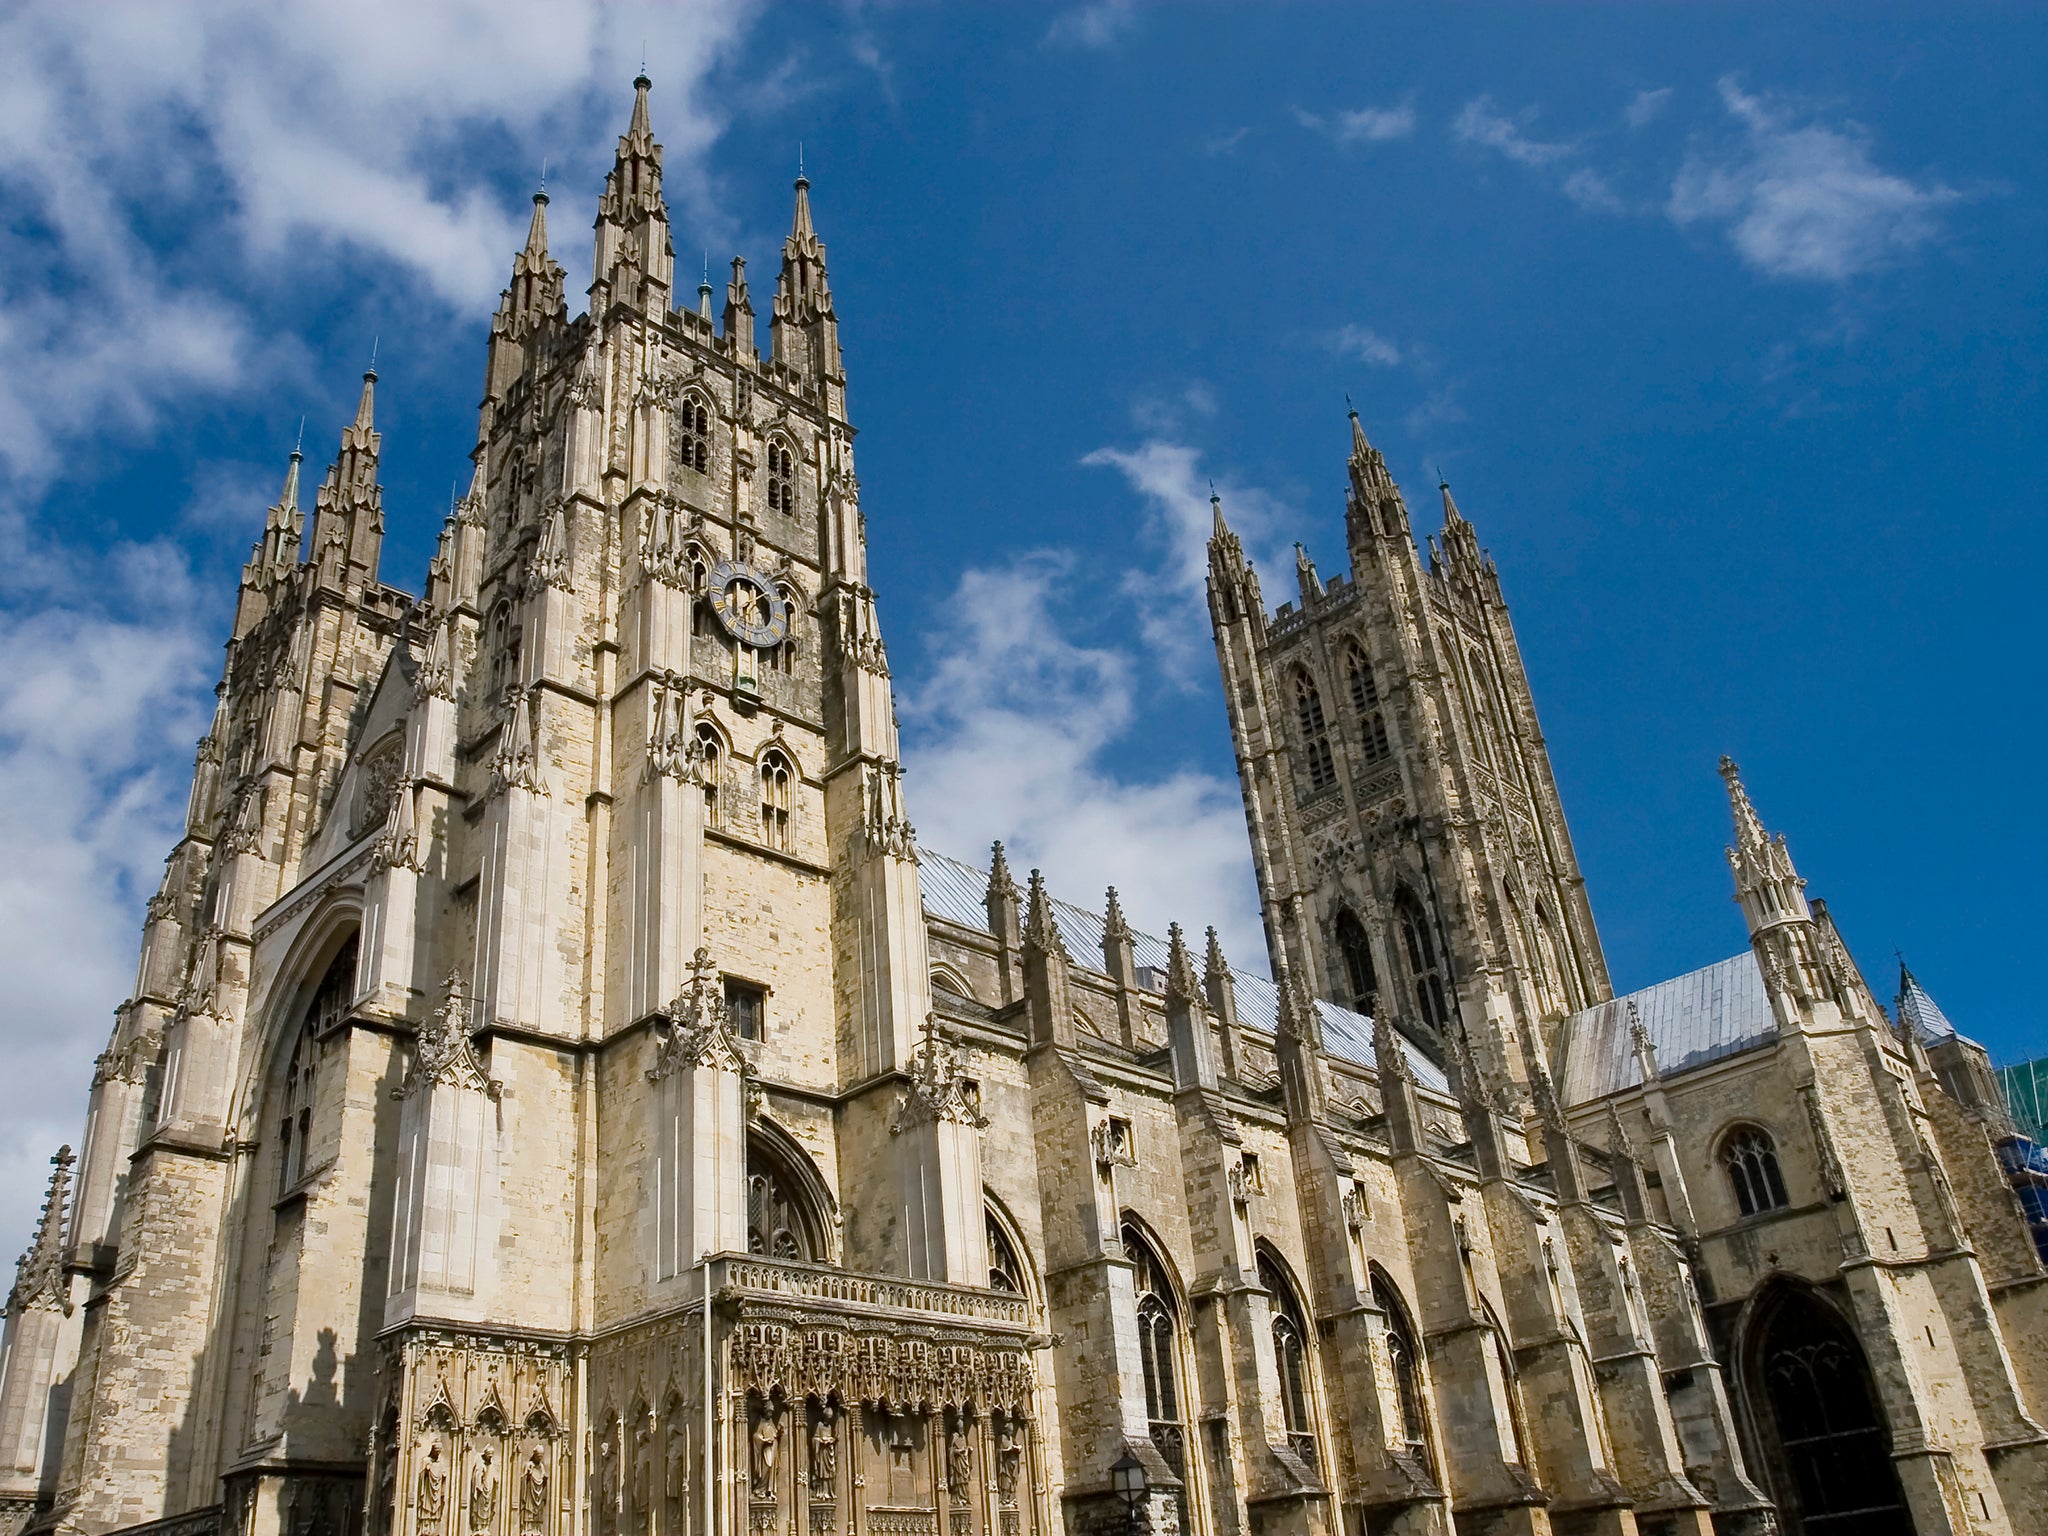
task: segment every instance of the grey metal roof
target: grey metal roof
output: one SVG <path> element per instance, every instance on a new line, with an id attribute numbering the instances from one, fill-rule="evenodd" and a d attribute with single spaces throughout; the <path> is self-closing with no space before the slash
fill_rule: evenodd
<path id="1" fill-rule="evenodd" d="M 918 851 L 923 902 L 927 915 L 987 933 L 987 872 L 922 846 Z M 1316 1002 L 1327 1045 L 1333 1054 L 1367 1067 L 1374 1067 L 1372 1020 L 1322 999 Z M 1052 901 L 1053 919 L 1069 951 L 1082 966 L 1099 969 L 1105 923 L 1104 916 L 1055 897 Z M 1280 993 L 1270 978 L 1232 966 L 1240 1024 L 1268 1034 L 1277 1033 Z M 1446 1094 L 1450 1089 L 1444 1073 L 1414 1042 L 1403 1037 L 1403 1046 L 1418 1085 Z M 1135 963 L 1163 974 L 1167 966 L 1167 947 L 1161 939 L 1133 931 Z"/>
<path id="2" fill-rule="evenodd" d="M 1628 1005 L 1633 1002 L 1655 1048 L 1660 1076 L 1671 1076 L 1773 1040 L 1778 1031 L 1754 952 L 1745 950 L 1736 956 L 1577 1012 L 1566 1020 L 1562 1030 L 1564 1059 L 1557 1073 L 1559 1090 L 1567 1104 L 1577 1104 L 1638 1085 L 1642 1079 L 1629 1027 Z"/>
<path id="3" fill-rule="evenodd" d="M 1909 971 L 1902 965 L 1898 1008 L 1902 1020 L 1910 1024 L 1923 1042 L 1930 1043 L 1955 1037 L 1958 1032 L 1939 1007 Z"/>

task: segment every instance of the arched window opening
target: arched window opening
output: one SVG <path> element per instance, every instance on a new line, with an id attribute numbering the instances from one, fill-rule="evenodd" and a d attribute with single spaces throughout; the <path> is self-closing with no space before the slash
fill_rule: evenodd
<path id="1" fill-rule="evenodd" d="M 1309 786 L 1312 793 L 1329 788 L 1336 782 L 1333 756 L 1329 742 L 1326 720 L 1318 689 L 1305 672 L 1297 672 L 1295 686 L 1297 713 Z"/>
<path id="2" fill-rule="evenodd" d="M 724 743 L 716 728 L 707 723 L 698 725 L 697 738 L 701 751 L 706 826 L 717 825 L 719 804 L 718 795 L 724 763 Z"/>
<path id="3" fill-rule="evenodd" d="M 1419 1015 L 1424 1023 L 1440 1033 L 1448 1028 L 1450 1020 L 1448 996 L 1427 917 L 1411 891 L 1403 887 L 1396 896 L 1397 915 Z"/>
<path id="4" fill-rule="evenodd" d="M 807 1181 L 791 1165 L 790 1154 L 771 1148 L 758 1133 L 749 1137 L 747 1193 L 748 1252 L 777 1259 L 805 1262 L 823 1261 L 827 1256 L 823 1214 L 805 1188 Z"/>
<path id="5" fill-rule="evenodd" d="M 1151 1440 L 1177 1477 L 1186 1478 L 1185 1434 L 1178 1383 L 1177 1303 L 1162 1264 L 1135 1224 L 1126 1221 L 1120 1232 L 1127 1256 L 1131 1261 L 1136 1292 L 1141 1362 Z M 1187 1499 L 1181 1501 L 1183 1529 L 1187 1520 Z"/>
<path id="6" fill-rule="evenodd" d="M 1730 1134 L 1723 1143 L 1721 1159 L 1728 1172 L 1740 1214 L 1745 1217 L 1780 1208 L 1789 1204 L 1773 1142 L 1767 1133 L 1756 1127 L 1742 1127 Z"/>
<path id="7" fill-rule="evenodd" d="M 1811 1536 L 1837 1531 L 1864 1536 L 1905 1536 L 1913 1529 L 1891 1454 L 1890 1436 L 1872 1387 L 1863 1351 L 1851 1330 L 1821 1301 L 1789 1289 L 1759 1317 L 1749 1371 L 1767 1409 L 1771 1443 L 1766 1446 L 1780 1501 Z"/>
<path id="8" fill-rule="evenodd" d="M 683 467 L 701 473 L 707 472 L 710 464 L 711 416 L 708 407 L 700 400 L 687 396 L 682 402 L 677 418 L 681 430 L 679 461 Z"/>
<path id="9" fill-rule="evenodd" d="M 1488 1325 L 1483 1332 L 1485 1343 L 1505 1397 L 1505 1405 L 1513 1442 L 1515 1463 L 1527 1467 L 1529 1463 L 1514 1356 L 1509 1346 L 1506 1333 L 1491 1306 L 1482 1299 L 1481 1309 Z"/>
<path id="10" fill-rule="evenodd" d="M 795 460 L 791 449 L 779 439 L 770 439 L 767 449 L 767 499 L 769 510 L 784 515 L 794 515 L 796 511 L 795 482 Z"/>
<path id="11" fill-rule="evenodd" d="M 761 835 L 764 843 L 771 848 L 785 849 L 789 848 L 793 773 L 788 760 L 779 752 L 772 750 L 763 756 L 761 764 Z"/>
<path id="12" fill-rule="evenodd" d="M 1351 702 L 1360 727 L 1363 757 L 1367 764 L 1379 763 L 1390 755 L 1390 746 L 1380 702 L 1379 688 L 1370 663 L 1355 641 L 1346 646 L 1346 673 Z"/>
<path id="13" fill-rule="evenodd" d="M 1389 1283 L 1376 1272 L 1372 1275 L 1370 1291 L 1373 1303 L 1384 1315 L 1385 1340 L 1401 1418 L 1400 1429 L 1406 1451 L 1428 1468 L 1433 1468 L 1424 1398 L 1423 1367 L 1416 1334 L 1405 1308 Z"/>
<path id="14" fill-rule="evenodd" d="M 318 1082 L 319 1039 L 343 1018 L 353 998 L 359 946 L 358 936 L 352 933 L 329 963 L 303 1013 L 294 1036 L 281 1087 L 282 1094 L 279 1127 L 278 1195 L 285 1195 L 303 1179 Z"/>
<path id="15" fill-rule="evenodd" d="M 1281 1403 L 1284 1425 L 1294 1449 L 1311 1467 L 1319 1465 L 1311 1410 L 1307 1353 L 1309 1333 L 1306 1317 L 1294 1289 L 1278 1266 L 1263 1250 L 1257 1255 L 1256 1270 L 1260 1284 L 1268 1292 L 1272 1337 L 1281 1390 Z"/>
<path id="16" fill-rule="evenodd" d="M 1376 1012 L 1378 1002 L 1378 985 L 1368 937 L 1361 923 L 1349 910 L 1341 910 L 1336 920 L 1335 939 L 1349 992 L 1351 1008 L 1368 1016 Z"/>
<path id="17" fill-rule="evenodd" d="M 1536 907 L 1536 938 L 1540 987 L 1546 1005 L 1552 1012 L 1563 1014 L 1570 1006 L 1561 949 L 1555 928 L 1546 907 L 1540 901 Z"/>
<path id="18" fill-rule="evenodd" d="M 985 1211 L 986 1239 L 990 1266 L 989 1285 L 992 1290 L 1022 1297 L 1027 1295 L 1024 1267 L 1015 1247 L 992 1211 Z"/>

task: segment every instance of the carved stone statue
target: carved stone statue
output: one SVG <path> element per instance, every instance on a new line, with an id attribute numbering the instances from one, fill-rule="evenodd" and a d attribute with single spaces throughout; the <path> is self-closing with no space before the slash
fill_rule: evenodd
<path id="1" fill-rule="evenodd" d="M 652 1441 L 652 1410 L 641 1410 L 635 1415 L 630 1517 L 628 1528 L 632 1536 L 646 1536 L 652 1510 L 654 1462 L 654 1449 Z"/>
<path id="2" fill-rule="evenodd" d="M 773 1499 L 780 1433 L 779 1421 L 773 1406 L 769 1405 L 757 1423 L 751 1438 L 752 1464 L 752 1497 L 762 1500 Z"/>
<path id="3" fill-rule="evenodd" d="M 955 1499 L 964 1500 L 970 1496 L 972 1480 L 972 1456 L 967 1419 L 963 1415 L 954 1421 L 949 1430 L 946 1450 L 947 1482 L 949 1491 Z"/>
<path id="4" fill-rule="evenodd" d="M 1003 1504 L 1014 1504 L 1021 1469 L 1022 1453 L 1014 1423 L 1007 1415 L 999 1421 L 997 1433 L 996 1458 L 997 1462 L 996 1473 L 998 1493 Z"/>
<path id="5" fill-rule="evenodd" d="M 493 1465 L 493 1453 L 487 1446 L 479 1452 L 471 1474 L 468 1499 L 468 1526 L 473 1533 L 488 1532 L 495 1524 L 499 1492 L 499 1476 Z"/>
<path id="6" fill-rule="evenodd" d="M 423 1529 L 439 1525 L 445 1515 L 447 1474 L 440 1461 L 441 1449 L 437 1440 L 429 1444 L 425 1461 L 417 1478 L 415 1504 L 418 1525 Z"/>
<path id="7" fill-rule="evenodd" d="M 836 1433 L 833 1407 L 828 1403 L 821 1405 L 819 1416 L 810 1425 L 809 1474 L 812 1498 L 819 1500 L 831 1500 L 836 1486 Z"/>
<path id="8" fill-rule="evenodd" d="M 667 1531 L 672 1536 L 681 1531 L 689 1487 L 687 1437 L 682 1423 L 672 1417 L 668 1422 L 664 1478 L 664 1500 Z M 671 1403 L 670 1408 L 673 1413 L 679 1406 Z"/>
<path id="9" fill-rule="evenodd" d="M 598 1450 L 596 1503 L 594 1523 L 599 1536 L 607 1536 L 616 1531 L 619 1506 L 620 1479 L 619 1464 L 619 1427 L 615 1421 L 610 1427 Z"/>
<path id="10" fill-rule="evenodd" d="M 549 1474 L 541 1449 L 536 1448 L 531 1451 L 528 1461 L 522 1470 L 519 1488 L 519 1511 L 522 1536 L 540 1536 L 547 1528 L 547 1505 Z"/>

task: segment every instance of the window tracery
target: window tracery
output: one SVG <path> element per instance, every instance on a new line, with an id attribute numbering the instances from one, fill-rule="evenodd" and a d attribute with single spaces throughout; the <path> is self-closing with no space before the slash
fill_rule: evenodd
<path id="1" fill-rule="evenodd" d="M 1450 1020 L 1448 997 L 1436 947 L 1426 915 L 1412 892 L 1405 885 L 1396 894 L 1396 911 L 1418 1011 L 1423 1022 L 1441 1033 L 1448 1027 Z"/>
<path id="2" fill-rule="evenodd" d="M 715 826 L 718 820 L 719 800 L 719 785 L 723 767 L 724 743 L 716 728 L 708 723 L 702 723 L 697 728 L 697 740 L 701 748 L 703 772 L 703 790 L 706 826 Z"/>
<path id="3" fill-rule="evenodd" d="M 1346 644 L 1346 676 L 1353 710 L 1359 724 L 1363 757 L 1367 764 L 1379 763 L 1390 755 L 1390 746 L 1382 710 L 1378 685 L 1370 663 L 1355 641 Z"/>
<path id="4" fill-rule="evenodd" d="M 1297 1453 L 1312 1465 L 1316 1464 L 1316 1444 L 1311 1414 L 1307 1342 L 1309 1334 L 1306 1316 L 1292 1285 L 1274 1261 L 1261 1250 L 1255 1263 L 1259 1281 L 1269 1294 L 1271 1330 L 1281 1389 L 1281 1407 L 1286 1430 Z"/>
<path id="5" fill-rule="evenodd" d="M 1335 926 L 1335 938 L 1353 1010 L 1370 1016 L 1377 1007 L 1378 991 L 1376 972 L 1367 935 L 1363 926 L 1347 908 L 1339 912 Z"/>
<path id="6" fill-rule="evenodd" d="M 1302 740 L 1306 771 L 1311 793 L 1330 788 L 1336 781 L 1333 754 L 1329 743 L 1327 721 L 1318 689 L 1305 671 L 1297 671 L 1295 682 L 1297 717 Z"/>
<path id="7" fill-rule="evenodd" d="M 701 473 L 707 472 L 710 464 L 711 414 L 707 405 L 696 396 L 684 396 L 676 417 L 680 432 L 679 462 L 683 467 Z"/>
<path id="8" fill-rule="evenodd" d="M 1780 1208 L 1789 1204 L 1772 1138 L 1759 1127 L 1747 1126 L 1730 1133 L 1723 1143 L 1721 1160 L 1728 1173 L 1740 1214 L 1745 1217 Z"/>
<path id="9" fill-rule="evenodd" d="M 986 1239 L 990 1265 L 989 1285 L 992 1290 L 1022 1296 L 1027 1294 L 1023 1264 L 1002 1225 L 991 1211 L 985 1211 Z"/>
<path id="10" fill-rule="evenodd" d="M 760 812 L 762 841 L 768 846 L 777 849 L 788 849 L 790 832 L 793 772 L 787 759 L 779 751 L 771 750 L 761 760 L 761 797 Z"/>
<path id="11" fill-rule="evenodd" d="M 1160 1261 L 1136 1225 L 1127 1221 L 1120 1230 L 1125 1251 L 1132 1263 L 1137 1302 L 1141 1364 L 1150 1434 L 1155 1446 L 1176 1475 L 1185 1479 L 1185 1435 L 1178 1382 L 1178 1315 L 1174 1295 Z M 1182 1501 L 1183 1523 L 1186 1519 L 1186 1499 Z"/>
<path id="12" fill-rule="evenodd" d="M 331 960 L 306 1007 L 296 1033 L 284 1075 L 278 1136 L 279 1152 L 277 1192 L 282 1197 L 304 1178 L 306 1153 L 318 1083 L 319 1039 L 342 1018 L 353 998 L 358 952 L 358 936 L 351 935 Z"/>
<path id="13" fill-rule="evenodd" d="M 795 458 L 789 446 L 779 438 L 771 438 L 767 446 L 767 503 L 770 511 L 785 515 L 794 515 L 796 511 L 795 478 Z"/>
<path id="14" fill-rule="evenodd" d="M 1407 1450 L 1427 1467 L 1432 1464 L 1428 1433 L 1428 1421 L 1424 1404 L 1422 1364 L 1414 1330 L 1404 1307 L 1390 1284 L 1377 1271 L 1372 1275 L 1370 1290 L 1373 1303 L 1385 1315 L 1384 1335 L 1401 1418 L 1401 1434 Z"/>

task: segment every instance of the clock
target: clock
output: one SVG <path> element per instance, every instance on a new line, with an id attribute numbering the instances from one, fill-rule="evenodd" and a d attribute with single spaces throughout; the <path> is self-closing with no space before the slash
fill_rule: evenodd
<path id="1" fill-rule="evenodd" d="M 743 644 L 762 650 L 770 649 L 789 638 L 790 609 L 765 572 L 743 561 L 721 560 L 712 568 L 707 579 L 707 591 L 711 607 L 726 631 Z"/>

